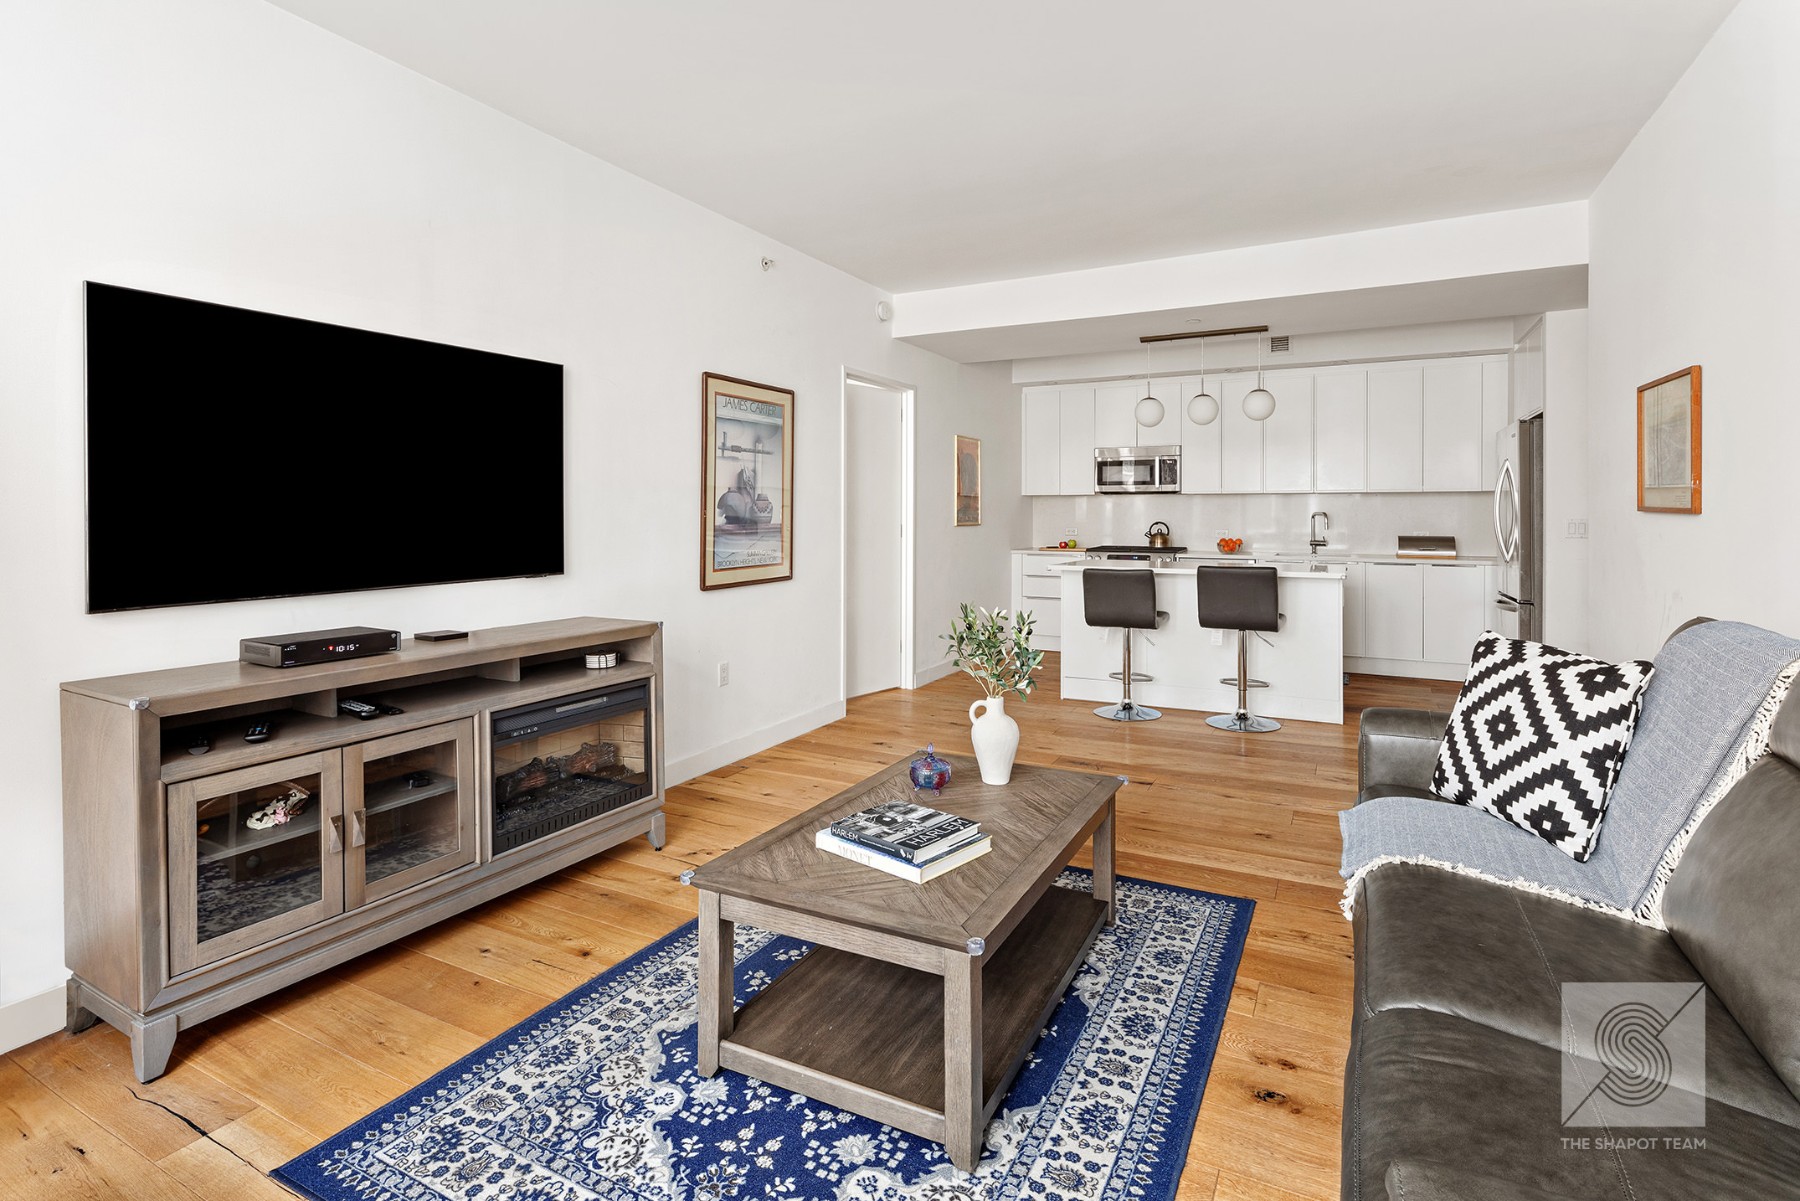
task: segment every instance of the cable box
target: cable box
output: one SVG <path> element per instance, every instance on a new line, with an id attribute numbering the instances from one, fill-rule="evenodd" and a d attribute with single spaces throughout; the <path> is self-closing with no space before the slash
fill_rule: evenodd
<path id="1" fill-rule="evenodd" d="M 334 629 L 249 638 L 240 641 L 240 661 L 270 667 L 283 668 L 394 652 L 399 649 L 400 636 L 397 630 L 358 626 Z"/>

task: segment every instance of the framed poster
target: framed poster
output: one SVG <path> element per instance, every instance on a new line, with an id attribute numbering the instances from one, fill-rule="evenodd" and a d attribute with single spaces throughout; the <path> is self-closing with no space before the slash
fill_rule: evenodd
<path id="1" fill-rule="evenodd" d="M 787 580 L 793 577 L 793 536 L 794 392 L 721 375 L 703 374 L 703 471 L 701 588 L 706 590 Z"/>
<path id="2" fill-rule="evenodd" d="M 981 523 L 980 439 L 956 434 L 955 440 L 955 522 L 956 526 L 975 526 Z"/>
<path id="3" fill-rule="evenodd" d="M 1638 388 L 1638 511 L 1695 514 L 1701 513 L 1701 369 L 1698 364 L 1658 379 Z"/>

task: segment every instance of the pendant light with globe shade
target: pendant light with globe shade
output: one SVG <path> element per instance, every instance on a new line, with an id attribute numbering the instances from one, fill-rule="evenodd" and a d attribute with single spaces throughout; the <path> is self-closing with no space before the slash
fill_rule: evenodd
<path id="1" fill-rule="evenodd" d="M 1257 334 L 1257 387 L 1245 396 L 1243 402 L 1243 409 L 1245 416 L 1254 421 L 1265 421 L 1275 412 L 1276 398 L 1264 386 L 1262 360 L 1263 335 Z"/>

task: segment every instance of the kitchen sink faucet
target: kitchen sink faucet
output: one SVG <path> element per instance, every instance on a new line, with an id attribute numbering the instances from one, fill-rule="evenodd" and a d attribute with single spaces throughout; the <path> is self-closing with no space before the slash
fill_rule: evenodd
<path id="1" fill-rule="evenodd" d="M 1309 525 L 1309 538 L 1310 554 L 1316 555 L 1319 549 L 1326 546 L 1327 542 L 1320 532 L 1319 521 L 1323 519 L 1325 529 L 1329 530 L 1329 518 L 1327 512 L 1319 511 L 1311 514 Z"/>

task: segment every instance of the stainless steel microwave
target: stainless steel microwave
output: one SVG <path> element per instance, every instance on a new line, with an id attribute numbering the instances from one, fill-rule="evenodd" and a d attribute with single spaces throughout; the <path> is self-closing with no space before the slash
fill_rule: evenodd
<path id="1" fill-rule="evenodd" d="M 1176 445 L 1127 447 L 1104 447 L 1095 449 L 1094 492 L 1101 493 L 1180 492 L 1180 446 Z"/>

